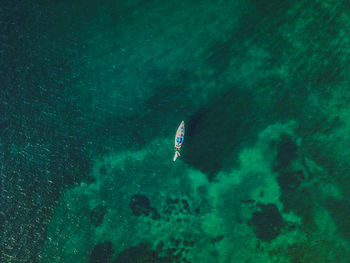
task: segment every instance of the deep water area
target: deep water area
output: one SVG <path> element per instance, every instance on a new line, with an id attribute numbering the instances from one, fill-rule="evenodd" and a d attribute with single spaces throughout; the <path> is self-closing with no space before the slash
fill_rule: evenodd
<path id="1" fill-rule="evenodd" d="M 59 263 L 307 263 L 350 263 L 350 73 L 350 2 L 327 0 L 294 1 L 250 0 L 187 1 L 133 0 L 14 1 L 2 0 L 0 7 L 0 262 Z M 186 131 L 180 157 L 173 163 L 175 131 L 183 119 Z"/>

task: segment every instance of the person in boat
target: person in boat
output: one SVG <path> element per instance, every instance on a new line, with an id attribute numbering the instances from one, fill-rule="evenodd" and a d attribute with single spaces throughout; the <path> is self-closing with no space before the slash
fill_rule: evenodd
<path id="1" fill-rule="evenodd" d="M 176 148 L 179 149 L 181 147 L 184 137 L 183 129 L 181 129 L 181 132 L 180 137 L 179 135 L 176 139 L 177 144 Z"/>

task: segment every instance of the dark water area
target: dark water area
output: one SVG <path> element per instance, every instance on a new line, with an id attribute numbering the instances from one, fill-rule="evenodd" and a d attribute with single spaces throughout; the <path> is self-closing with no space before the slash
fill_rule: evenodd
<path id="1" fill-rule="evenodd" d="M 0 7 L 0 262 L 291 262 L 350 262 L 349 206 L 350 178 L 349 154 L 350 52 L 350 5 L 348 1 L 311 1 L 298 3 L 294 1 L 194 1 L 190 2 L 133 0 L 127 1 L 12 1 L 4 0 Z M 174 133 L 182 119 L 186 124 L 186 134 L 181 156 L 176 162 L 172 162 Z"/>
<path id="2" fill-rule="evenodd" d="M 1 10 L 1 30 L 2 34 L 1 47 L 1 97 L 0 109 L 1 113 L 0 127 L 1 163 L 1 207 L 0 254 L 1 262 L 37 262 L 37 256 L 40 246 L 45 240 L 46 229 L 53 210 L 63 189 L 73 185 L 80 180 L 89 171 L 90 161 L 84 150 L 86 139 L 84 126 L 77 124 L 82 117 L 78 108 L 69 98 L 67 92 L 70 88 L 72 77 L 70 64 L 78 52 L 61 46 L 57 47 L 59 40 L 55 43 L 47 43 L 52 37 L 46 27 L 50 18 L 45 7 L 28 1 L 7 1 L 2 3 Z"/>

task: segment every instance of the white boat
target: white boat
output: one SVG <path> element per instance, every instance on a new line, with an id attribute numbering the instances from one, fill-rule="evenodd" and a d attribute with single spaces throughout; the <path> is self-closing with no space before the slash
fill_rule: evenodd
<path id="1" fill-rule="evenodd" d="M 179 152 L 181 148 L 182 144 L 184 140 L 185 130 L 185 125 L 184 121 L 182 121 L 177 130 L 175 137 L 175 154 L 173 160 L 174 162 L 180 156 L 180 152 Z"/>

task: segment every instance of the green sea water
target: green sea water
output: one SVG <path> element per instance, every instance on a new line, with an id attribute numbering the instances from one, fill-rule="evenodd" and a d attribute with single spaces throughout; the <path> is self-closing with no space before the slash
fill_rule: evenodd
<path id="1" fill-rule="evenodd" d="M 4 33 L 1 56 L 1 111 L 1 163 L 0 200 L 4 212 L 0 212 L 0 241 L 1 262 L 80 263 L 166 263 L 170 262 L 213 263 L 309 263 L 350 262 L 350 149 L 350 2 L 329 0 L 293 1 L 231 1 L 87 0 L 61 1 L 23 1 L 16 4 L 8 2 L 1 11 Z M 186 134 L 179 159 L 173 163 L 175 131 L 183 119 L 186 125 Z"/>

